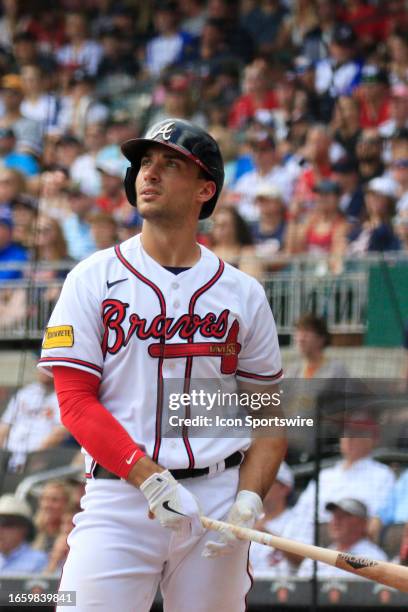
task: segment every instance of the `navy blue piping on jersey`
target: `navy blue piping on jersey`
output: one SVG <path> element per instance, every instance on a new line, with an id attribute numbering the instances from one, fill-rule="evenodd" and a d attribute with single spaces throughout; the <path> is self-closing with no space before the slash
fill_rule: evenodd
<path id="1" fill-rule="evenodd" d="M 194 308 L 199 297 L 200 297 L 218 281 L 224 271 L 225 265 L 223 261 L 219 258 L 219 266 L 216 273 L 210 280 L 193 294 L 190 300 L 189 307 L 189 314 L 192 318 L 194 314 Z M 195 459 L 188 437 L 188 427 L 183 424 L 182 431 L 183 440 L 189 459 L 189 470 L 195 467 Z M 189 356 L 186 361 L 185 376 L 183 393 L 189 393 L 193 360 L 193 356 Z M 185 418 L 190 418 L 190 405 L 185 406 Z M 194 341 L 193 337 L 188 337 L 188 343 L 193 343 Z"/>
<path id="2" fill-rule="evenodd" d="M 158 460 L 161 444 L 161 434 L 163 403 L 163 357 L 159 357 L 158 365 L 157 382 L 158 388 L 156 410 L 155 437 L 154 448 L 152 458 L 154 462 Z M 121 252 L 119 245 L 115 245 L 115 251 L 116 255 L 122 264 L 141 281 L 151 288 L 157 296 L 160 304 L 161 315 L 165 318 L 166 316 L 166 303 L 162 292 L 155 284 L 135 269 L 125 258 Z M 163 335 L 159 340 L 160 344 L 165 344 L 165 336 Z"/>

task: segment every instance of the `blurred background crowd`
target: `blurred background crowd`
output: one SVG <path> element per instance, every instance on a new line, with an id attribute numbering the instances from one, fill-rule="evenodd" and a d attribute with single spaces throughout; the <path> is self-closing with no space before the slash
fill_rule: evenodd
<path id="1" fill-rule="evenodd" d="M 408 8 L 405 0 L 161 0 L 157 1 L 128 0 L 2 0 L 0 20 L 0 329 L 12 328 L 42 304 L 40 327 L 46 322 L 68 270 L 86 256 L 139 233 L 142 220 L 124 197 L 123 178 L 128 164 L 120 152 L 120 143 L 141 133 L 154 122 L 169 117 L 187 118 L 208 130 L 218 141 L 225 160 L 226 182 L 213 218 L 200 224 L 198 239 L 224 259 L 261 279 L 287 267 L 298 258 L 310 258 L 325 272 L 339 276 L 349 266 L 374 254 L 408 255 Z M 331 454 L 332 466 L 321 469 L 318 486 L 315 477 L 295 488 L 294 471 L 285 463 L 266 502 L 266 515 L 260 528 L 310 542 L 314 541 L 314 505 L 316 486 L 320 487 L 319 518 L 322 540 L 341 550 L 378 558 L 390 557 L 408 562 L 408 527 L 407 474 L 399 464 L 396 470 L 372 457 L 379 442 L 379 423 L 364 412 L 356 417 Z M 51 481 L 36 488 L 28 501 L 8 490 L 0 499 L 0 575 L 40 572 L 58 575 L 67 551 L 66 540 L 84 486 L 81 477 Z M 10 398 L 0 420 L 0 445 L 8 453 L 6 470 L 15 475 L 23 472 L 28 454 L 65 447 L 78 450 L 60 423 L 52 382 L 39 378 Z M 326 356 L 330 337 L 325 320 L 305 312 L 295 324 L 296 354 L 288 371 L 297 378 L 344 378 L 350 374 L 342 363 Z M 257 574 L 309 576 L 313 569 L 306 561 L 254 546 L 253 563 Z M 295 465 L 302 458 L 293 450 L 287 461 Z M 21 282 L 29 280 L 30 298 Z"/>

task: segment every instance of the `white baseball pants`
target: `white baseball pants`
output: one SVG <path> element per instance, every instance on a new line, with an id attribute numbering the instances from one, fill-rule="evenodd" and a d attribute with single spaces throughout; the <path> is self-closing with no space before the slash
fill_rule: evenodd
<path id="1" fill-rule="evenodd" d="M 244 612 L 246 608 L 246 596 L 251 586 L 251 580 L 248 570 L 248 542 L 240 542 L 233 554 L 213 559 L 202 558 L 201 554 L 206 540 L 217 538 L 216 532 L 206 532 L 203 537 L 183 539 L 170 530 L 161 527 L 157 520 L 149 520 L 147 502 L 138 489 L 121 480 L 96 479 L 88 481 L 85 495 L 81 503 L 83 510 L 73 518 L 75 526 L 68 539 L 70 550 L 64 569 L 59 591 L 76 591 L 76 607 L 59 606 L 57 611 L 102 612 L 149 612 L 159 585 L 163 596 L 165 612 Z M 204 515 L 221 520 L 225 518 L 236 496 L 239 469 L 232 468 L 215 475 L 180 481 L 198 498 Z"/>

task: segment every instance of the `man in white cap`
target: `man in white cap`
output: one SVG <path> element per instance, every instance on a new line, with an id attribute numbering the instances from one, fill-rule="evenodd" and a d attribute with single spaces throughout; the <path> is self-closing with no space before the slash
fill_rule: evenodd
<path id="1" fill-rule="evenodd" d="M 326 503 L 326 510 L 332 514 L 328 525 L 328 529 L 331 540 L 329 548 L 354 555 L 363 556 L 370 559 L 382 561 L 386 561 L 387 557 L 383 550 L 367 538 L 368 513 L 366 505 L 357 499 L 351 498 L 344 498 L 338 501 Z M 356 580 L 362 579 L 361 577 L 353 574 L 347 573 L 338 568 L 318 562 L 317 567 L 317 574 L 319 578 L 336 578 Z M 313 560 L 305 559 L 299 567 L 298 576 L 310 578 L 313 574 Z"/>
<path id="2" fill-rule="evenodd" d="M 10 494 L 6 494 L 0 497 L 0 576 L 13 575 L 23 575 L 35 573 L 40 573 L 46 566 L 48 559 L 47 555 L 43 551 L 35 550 L 30 546 L 29 542 L 33 539 L 35 531 L 30 507 L 27 503 Z"/>
<path id="3" fill-rule="evenodd" d="M 285 202 L 282 195 L 282 191 L 275 185 L 267 182 L 261 182 L 255 193 L 255 205 L 259 212 L 258 220 L 253 223 L 251 229 L 254 240 L 256 244 L 256 251 L 258 255 L 270 256 L 281 250 L 284 244 L 286 225 L 285 217 L 286 209 Z"/>
<path id="4" fill-rule="evenodd" d="M 286 528 L 291 522 L 293 518 L 293 513 L 292 508 L 288 507 L 288 499 L 292 492 L 294 487 L 294 475 L 287 463 L 283 462 L 281 464 L 274 483 L 264 499 L 264 507 L 265 513 L 262 519 L 256 526 L 257 529 L 284 537 Z M 255 578 L 261 577 L 270 578 L 280 576 L 287 576 L 292 575 L 296 572 L 297 566 L 290 563 L 285 557 L 283 552 L 257 543 L 252 543 L 250 550 L 250 560 Z"/>

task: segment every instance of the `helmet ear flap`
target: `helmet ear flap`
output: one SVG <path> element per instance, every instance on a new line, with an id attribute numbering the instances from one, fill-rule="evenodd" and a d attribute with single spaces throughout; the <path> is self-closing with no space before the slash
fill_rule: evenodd
<path id="1" fill-rule="evenodd" d="M 124 181 L 124 185 L 126 196 L 129 202 L 132 206 L 136 206 L 137 202 L 135 184 L 138 168 L 134 167 L 135 166 L 131 166 L 127 168 L 126 175 Z"/>

